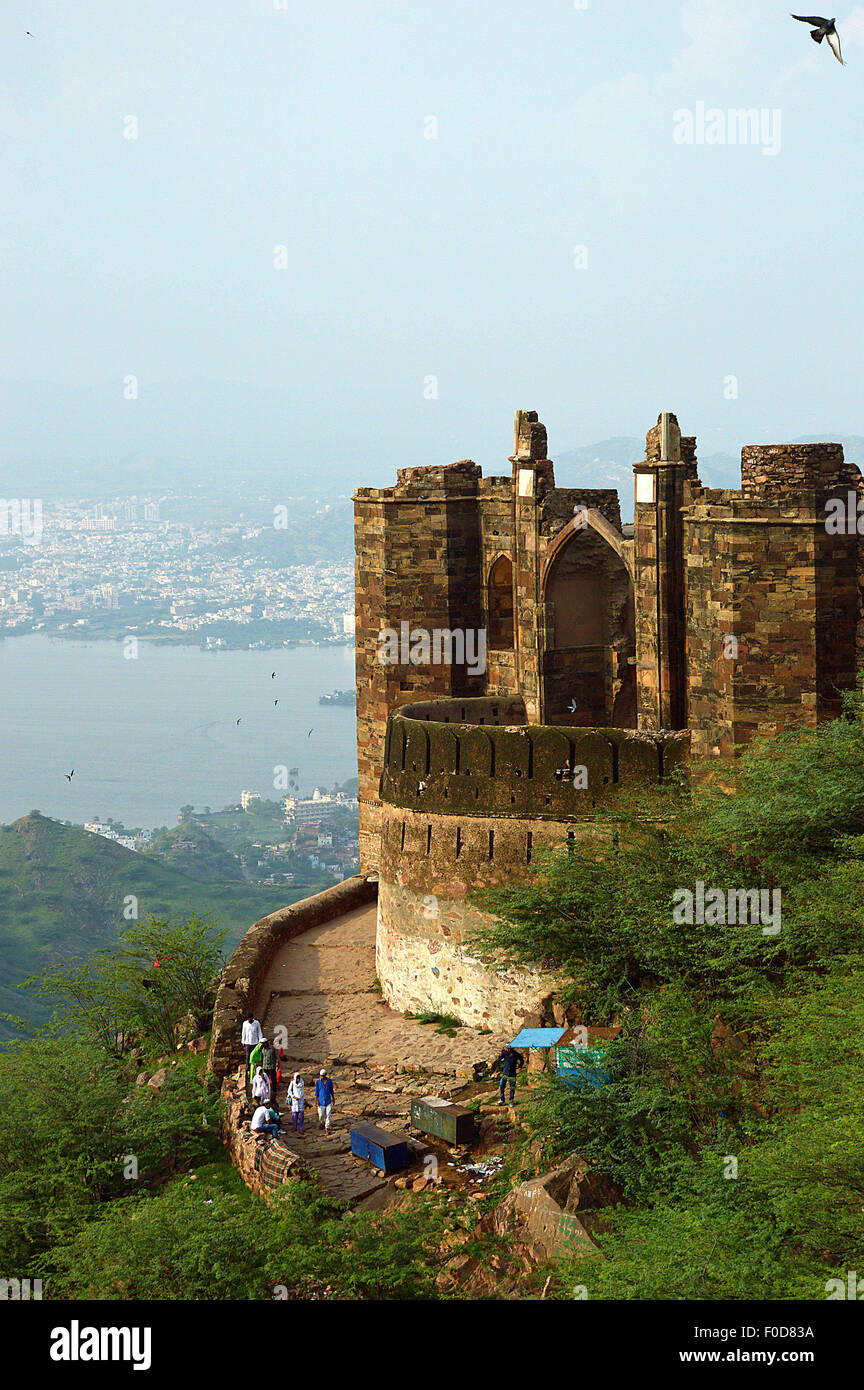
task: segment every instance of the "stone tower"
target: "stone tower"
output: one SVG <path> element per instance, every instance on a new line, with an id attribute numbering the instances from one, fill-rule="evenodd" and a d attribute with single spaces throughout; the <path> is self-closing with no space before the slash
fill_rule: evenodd
<path id="1" fill-rule="evenodd" d="M 843 691 L 854 688 L 861 641 L 861 545 L 855 524 L 835 531 L 825 523 L 833 499 L 864 496 L 861 475 L 836 443 L 743 448 L 741 490 L 705 490 L 698 477 L 695 438 L 682 436 L 675 415 L 664 412 L 647 434 L 645 458 L 634 463 L 635 522 L 623 527 L 615 490 L 557 488 L 544 427 L 534 411 L 517 411 L 510 472 L 484 479 L 475 463 L 399 470 L 394 488 L 359 490 L 355 496 L 358 750 L 362 864 L 379 872 L 379 974 L 386 997 L 402 1006 L 435 1007 L 472 1021 L 531 1014 L 544 983 L 517 972 L 506 979 L 467 953 L 462 937 L 477 911 L 467 903 L 474 888 L 527 874 L 535 850 L 544 843 L 592 834 L 597 809 L 623 786 L 661 781 L 684 755 L 730 757 L 754 737 L 791 725 L 809 726 L 840 711 Z"/>

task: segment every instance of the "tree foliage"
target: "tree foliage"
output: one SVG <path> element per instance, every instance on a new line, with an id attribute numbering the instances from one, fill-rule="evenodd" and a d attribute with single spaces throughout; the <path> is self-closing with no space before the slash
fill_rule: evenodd
<path id="1" fill-rule="evenodd" d="M 545 856 L 530 883 L 480 896 L 495 921 L 475 934 L 474 945 L 505 959 L 544 967 L 570 978 L 570 998 L 586 1023 L 620 1025 L 620 1034 L 605 1052 L 609 1083 L 596 1089 L 547 1078 L 530 1109 L 530 1121 L 548 1156 L 577 1151 L 620 1193 L 619 1204 L 595 1214 L 603 1259 L 564 1266 L 559 1289 L 589 1279 L 593 1296 L 623 1298 L 825 1298 L 825 1280 L 864 1266 L 864 737 L 858 701 L 849 701 L 844 717 L 811 730 L 796 730 L 753 746 L 733 769 L 697 769 L 690 780 L 645 794 L 599 818 L 593 836 Z M 779 890 L 782 903 L 780 931 L 766 935 L 758 923 L 720 924 L 675 920 L 676 895 L 701 880 L 706 888 Z"/>

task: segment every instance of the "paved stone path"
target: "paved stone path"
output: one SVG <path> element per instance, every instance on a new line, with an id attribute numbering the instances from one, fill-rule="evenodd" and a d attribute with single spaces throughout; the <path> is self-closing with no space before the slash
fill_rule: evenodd
<path id="1" fill-rule="evenodd" d="M 398 1134 L 408 1129 L 411 1095 L 456 1093 L 472 1081 L 475 1065 L 494 1059 L 507 1039 L 503 1033 L 484 1034 L 463 1026 L 451 1038 L 437 1033 L 434 1025 L 422 1025 L 389 1009 L 377 990 L 375 972 L 376 906 L 353 910 L 286 943 L 274 959 L 262 984 L 262 1027 L 269 1038 L 281 1024 L 287 1035 L 283 1071 L 287 1080 L 296 1069 L 305 1076 L 307 1095 L 304 1135 L 293 1133 L 284 1084 L 278 1096 L 287 1143 L 317 1172 L 326 1191 L 352 1205 L 371 1198 L 385 1182 L 368 1163 L 350 1154 L 349 1129 L 360 1118 Z M 323 1064 L 334 1079 L 336 1097 L 329 1135 L 318 1129 L 313 1084 Z"/>

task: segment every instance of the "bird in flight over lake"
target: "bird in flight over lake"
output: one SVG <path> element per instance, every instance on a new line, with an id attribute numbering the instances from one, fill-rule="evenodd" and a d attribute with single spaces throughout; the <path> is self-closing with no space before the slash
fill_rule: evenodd
<path id="1" fill-rule="evenodd" d="M 271 671 L 271 679 L 274 679 L 276 674 L 274 670 L 272 673 Z"/>
<path id="2" fill-rule="evenodd" d="M 74 768 L 68 773 L 63 775 L 71 782 L 72 778 L 74 774 Z"/>
<path id="3" fill-rule="evenodd" d="M 792 17 L 801 22 L 814 26 L 811 30 L 811 37 L 815 42 L 820 43 L 827 37 L 829 46 L 839 62 L 844 64 L 839 37 L 835 25 L 835 20 L 814 16 L 801 16 L 792 14 Z"/>
<path id="4" fill-rule="evenodd" d="M 238 717 L 236 721 L 236 725 L 239 725 L 241 721 L 241 717 Z"/>
<path id="5" fill-rule="evenodd" d="M 314 729 L 310 729 L 307 735 L 307 739 L 311 736 L 314 731 Z"/>
<path id="6" fill-rule="evenodd" d="M 274 702 L 274 707 L 278 706 L 278 699 L 275 699 Z"/>

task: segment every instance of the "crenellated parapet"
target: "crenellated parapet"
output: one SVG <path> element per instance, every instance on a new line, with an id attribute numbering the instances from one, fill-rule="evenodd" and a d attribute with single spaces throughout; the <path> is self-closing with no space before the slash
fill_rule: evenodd
<path id="1" fill-rule="evenodd" d="M 385 803 L 431 814 L 538 819 L 560 821 L 590 816 L 623 786 L 633 788 L 656 784 L 682 765 L 690 739 L 686 732 L 648 733 L 614 728 L 596 729 L 528 725 L 519 700 L 482 699 L 413 703 L 390 713 L 380 794 Z"/>
<path id="2" fill-rule="evenodd" d="M 635 790 L 668 780 L 688 755 L 687 732 L 651 734 L 616 728 L 591 729 L 527 724 L 522 700 L 513 697 L 419 701 L 392 711 L 387 726 L 381 796 L 377 969 L 385 999 L 399 1009 L 438 1009 L 472 1024 L 507 1027 L 536 1014 L 553 985 L 542 973 L 478 960 L 470 948 L 471 931 L 488 920 L 473 898 L 479 889 L 513 883 L 530 875 L 536 855 L 563 843 L 588 842 L 600 854 L 614 832 L 603 816 L 623 789 Z"/>

